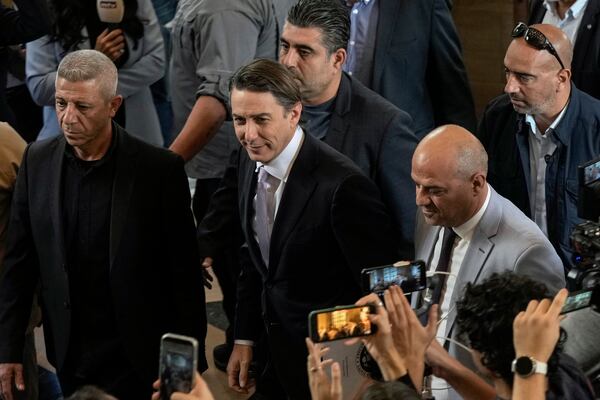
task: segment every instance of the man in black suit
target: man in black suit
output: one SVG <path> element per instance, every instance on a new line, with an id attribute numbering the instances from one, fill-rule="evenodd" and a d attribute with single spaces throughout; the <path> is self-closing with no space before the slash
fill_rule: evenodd
<path id="1" fill-rule="evenodd" d="M 117 69 L 109 58 L 94 50 L 83 50 L 68 54 L 59 65 L 56 81 L 56 109 L 64 135 L 30 145 L 26 150 L 16 184 L 8 231 L 8 242 L 4 268 L 0 281 L 0 373 L 1 393 L 7 399 L 12 399 L 13 379 L 19 386 L 24 334 L 36 285 L 40 282 L 44 329 L 48 358 L 57 369 L 65 397 L 82 385 L 93 384 L 122 399 L 148 399 L 158 368 L 158 353 L 161 334 L 172 332 L 193 336 L 203 343 L 206 331 L 205 301 L 190 205 L 190 196 L 181 158 L 168 151 L 151 146 L 136 139 L 111 121 L 123 99 L 116 94 Z M 199 368 L 206 369 L 205 348 L 201 345 Z"/>
<path id="2" fill-rule="evenodd" d="M 416 135 L 421 138 L 436 127 L 447 124 L 461 125 L 472 132 L 477 127 L 473 100 L 461 51 L 460 40 L 450 12 L 448 0 L 346 0 L 351 5 L 352 30 L 349 45 L 349 61 L 344 68 L 367 86 L 412 116 Z"/>
<path id="3" fill-rule="evenodd" d="M 574 47 L 571 68 L 572 75 L 571 79 L 577 88 L 600 100 L 600 0 L 590 0 L 584 1 L 566 0 L 547 2 L 539 0 L 531 1 L 529 24 L 548 23 L 556 26 L 567 34 Z"/>
<path id="4" fill-rule="evenodd" d="M 352 77 L 342 71 L 347 56 L 346 48 L 351 27 L 346 8 L 335 0 L 300 0 L 288 13 L 282 35 L 279 58 L 281 63 L 288 67 L 298 79 L 302 91 L 303 113 L 302 118 L 309 134 L 320 139 L 351 159 L 379 188 L 383 201 L 390 211 L 394 227 L 400 235 L 399 244 L 402 259 L 412 259 L 414 227 L 416 208 L 414 201 L 415 190 L 410 175 L 410 160 L 418 141 L 412 130 L 412 121 L 408 115 Z"/>
<path id="5" fill-rule="evenodd" d="M 396 243 L 385 207 L 379 198 L 377 187 L 347 158 L 303 131 L 298 125 L 302 109 L 300 90 L 293 74 L 280 64 L 266 60 L 258 60 L 240 69 L 234 76 L 230 85 L 232 113 L 236 135 L 244 148 L 234 154 L 221 185 L 213 197 L 208 211 L 199 228 L 201 250 L 209 257 L 227 242 L 223 239 L 240 223 L 248 246 L 249 261 L 243 265 L 239 281 L 235 329 L 236 342 L 228 366 L 230 387 L 245 393 L 250 385 L 247 378 L 248 366 L 253 353 L 251 344 L 257 341 L 263 325 L 266 330 L 270 358 L 263 376 L 271 380 L 271 387 L 279 386 L 279 394 L 270 394 L 274 398 L 310 399 L 305 363 L 307 354 L 304 339 L 308 332 L 308 315 L 311 310 L 353 303 L 360 295 L 360 271 L 364 268 L 393 262 L 397 258 Z"/>

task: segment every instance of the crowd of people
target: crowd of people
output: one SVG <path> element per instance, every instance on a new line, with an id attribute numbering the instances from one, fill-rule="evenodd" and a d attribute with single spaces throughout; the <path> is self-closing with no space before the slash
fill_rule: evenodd
<path id="1" fill-rule="evenodd" d="M 420 398 L 432 392 L 436 399 L 594 399 L 593 388 L 578 363 L 562 349 L 568 337 L 560 325 L 569 271 L 575 267 L 571 231 L 582 221 L 578 216 L 578 167 L 600 155 L 600 28 L 593 19 L 600 11 L 600 0 L 531 1 L 531 25 L 517 23 L 504 57 L 505 93 L 489 102 L 478 123 L 449 0 L 394 1 L 390 0 L 119 0 L 104 2 L 121 11 L 120 22 L 107 22 L 93 3 L 65 0 L 13 0 L 16 7 L 0 6 L 0 399 L 41 399 L 45 391 L 35 358 L 33 327 L 43 325 L 47 355 L 64 399 L 157 399 L 160 337 L 168 331 L 198 340 L 198 368 L 190 394 L 174 393 L 171 399 L 213 399 L 201 375 L 208 367 L 204 346 L 207 329 L 205 291 L 216 274 L 228 323 L 226 342 L 212 349 L 216 368 L 226 371 L 230 389 L 260 399 L 336 400 L 344 398 L 340 362 L 332 358 L 327 342 L 359 335 L 377 371 L 362 399 Z M 378 296 L 361 288 L 362 269 L 393 264 L 400 260 L 424 260 L 430 287 L 407 296 L 394 284 Z M 307 339 L 310 311 L 352 304 L 375 307 L 377 314 L 321 329 L 319 344 Z M 17 77 L 13 52 L 24 58 L 21 67 L 32 117 L 36 109 L 43 114 L 35 141 L 17 130 L 27 126 L 28 113 L 6 85 Z"/>

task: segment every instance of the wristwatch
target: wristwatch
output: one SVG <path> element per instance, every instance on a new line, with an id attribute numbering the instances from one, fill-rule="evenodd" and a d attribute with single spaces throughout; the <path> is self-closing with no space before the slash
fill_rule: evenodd
<path id="1" fill-rule="evenodd" d="M 518 374 L 520 377 L 525 378 L 530 376 L 535 373 L 546 375 L 547 373 L 547 363 L 541 362 L 532 358 L 528 356 L 521 356 L 512 361 L 511 368 L 511 372 Z"/>

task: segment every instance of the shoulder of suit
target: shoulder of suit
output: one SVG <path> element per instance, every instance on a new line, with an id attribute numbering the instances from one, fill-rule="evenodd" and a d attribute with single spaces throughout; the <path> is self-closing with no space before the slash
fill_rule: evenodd
<path id="1" fill-rule="evenodd" d="M 125 129 L 121 128 L 119 135 L 125 135 L 125 139 L 120 142 L 126 148 L 117 150 L 119 151 L 123 150 L 126 151 L 137 152 L 143 155 L 159 160 L 166 160 L 174 161 L 181 157 L 166 148 L 156 146 L 148 143 L 128 133 Z"/>
<path id="2" fill-rule="evenodd" d="M 317 150 L 317 161 L 320 168 L 325 170 L 338 176 L 361 175 L 364 175 L 360 169 L 350 158 L 336 150 L 324 142 L 311 137 L 307 135 L 304 142 L 308 145 L 315 146 Z"/>

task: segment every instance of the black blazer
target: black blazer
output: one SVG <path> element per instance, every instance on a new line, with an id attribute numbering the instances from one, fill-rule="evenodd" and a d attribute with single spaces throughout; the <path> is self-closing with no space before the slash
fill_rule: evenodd
<path id="1" fill-rule="evenodd" d="M 572 80 L 577 88 L 600 100 L 600 0 L 589 0 L 584 12 L 582 20 L 577 33 L 577 38 L 575 44 L 572 65 Z M 541 0 L 533 0 L 531 4 L 530 13 L 529 24 L 541 23 L 547 10 Z"/>
<path id="2" fill-rule="evenodd" d="M 446 0 L 379 0 L 379 16 L 373 65 L 372 89 L 412 116 L 416 135 L 421 138 L 437 126 L 451 123 L 460 125 L 474 133 L 476 126 L 476 118 L 473 100 L 462 56 L 460 41 Z"/>
<path id="3" fill-rule="evenodd" d="M 397 240 L 391 232 L 391 224 L 384 205 L 379 198 L 377 187 L 348 159 L 317 139 L 306 136 L 289 175 L 277 213 L 271 237 L 269 267 L 265 266 L 255 239 L 252 224 L 254 214 L 253 201 L 256 183 L 255 162 L 249 159 L 245 150 L 235 152 L 220 187 L 212 198 L 209 211 L 199 227 L 201 249 L 207 255 L 215 254 L 215 250 L 225 243 L 224 238 L 231 230 L 230 224 L 241 224 L 249 250 L 251 263 L 244 264 L 238 285 L 238 301 L 236 315 L 235 335 L 237 339 L 257 340 L 262 323 L 280 323 L 290 343 L 303 347 L 303 339 L 307 334 L 307 317 L 311 310 L 338 305 L 354 303 L 361 295 L 359 275 L 363 268 L 395 262 Z"/>
<path id="4" fill-rule="evenodd" d="M 49 22 L 50 18 L 47 11 L 46 1 L 42 0 L 15 0 L 18 10 L 13 10 L 0 4 L 0 121 L 6 121 L 13 125 L 15 124 L 14 118 L 13 114 L 8 105 L 5 95 L 7 68 L 8 68 L 8 49 L 4 46 L 21 44 L 35 39 L 46 33 L 49 29 Z"/>
<path id="5" fill-rule="evenodd" d="M 401 259 L 412 259 L 414 251 L 413 241 L 416 211 L 415 198 L 415 186 L 411 176 L 411 160 L 418 141 L 412 130 L 412 121 L 409 115 L 358 81 L 343 73 L 335 102 L 335 108 L 331 116 L 329 130 L 324 141 L 332 147 L 348 157 L 377 185 L 381 193 L 381 198 L 388 209 L 392 218 L 393 228 L 400 234 L 398 243 Z"/>
<path id="6" fill-rule="evenodd" d="M 207 368 L 203 347 L 206 330 L 205 300 L 187 182 L 182 159 L 171 152 L 151 146 L 129 135 L 121 128 L 113 124 L 118 139 L 110 225 L 110 292 L 106 295 L 113 303 L 117 326 L 128 357 L 143 379 L 150 383 L 157 375 L 160 338 L 165 332 L 175 332 L 196 337 L 201 345 L 199 369 Z M 0 362 L 21 362 L 25 329 L 29 316 L 33 292 L 39 278 L 45 338 L 49 361 L 60 371 L 63 365 L 69 344 L 70 322 L 70 304 L 61 202 L 61 182 L 65 143 L 63 135 L 31 144 L 26 150 L 17 180 L 9 226 L 7 251 L 3 274 L 0 280 Z"/>

